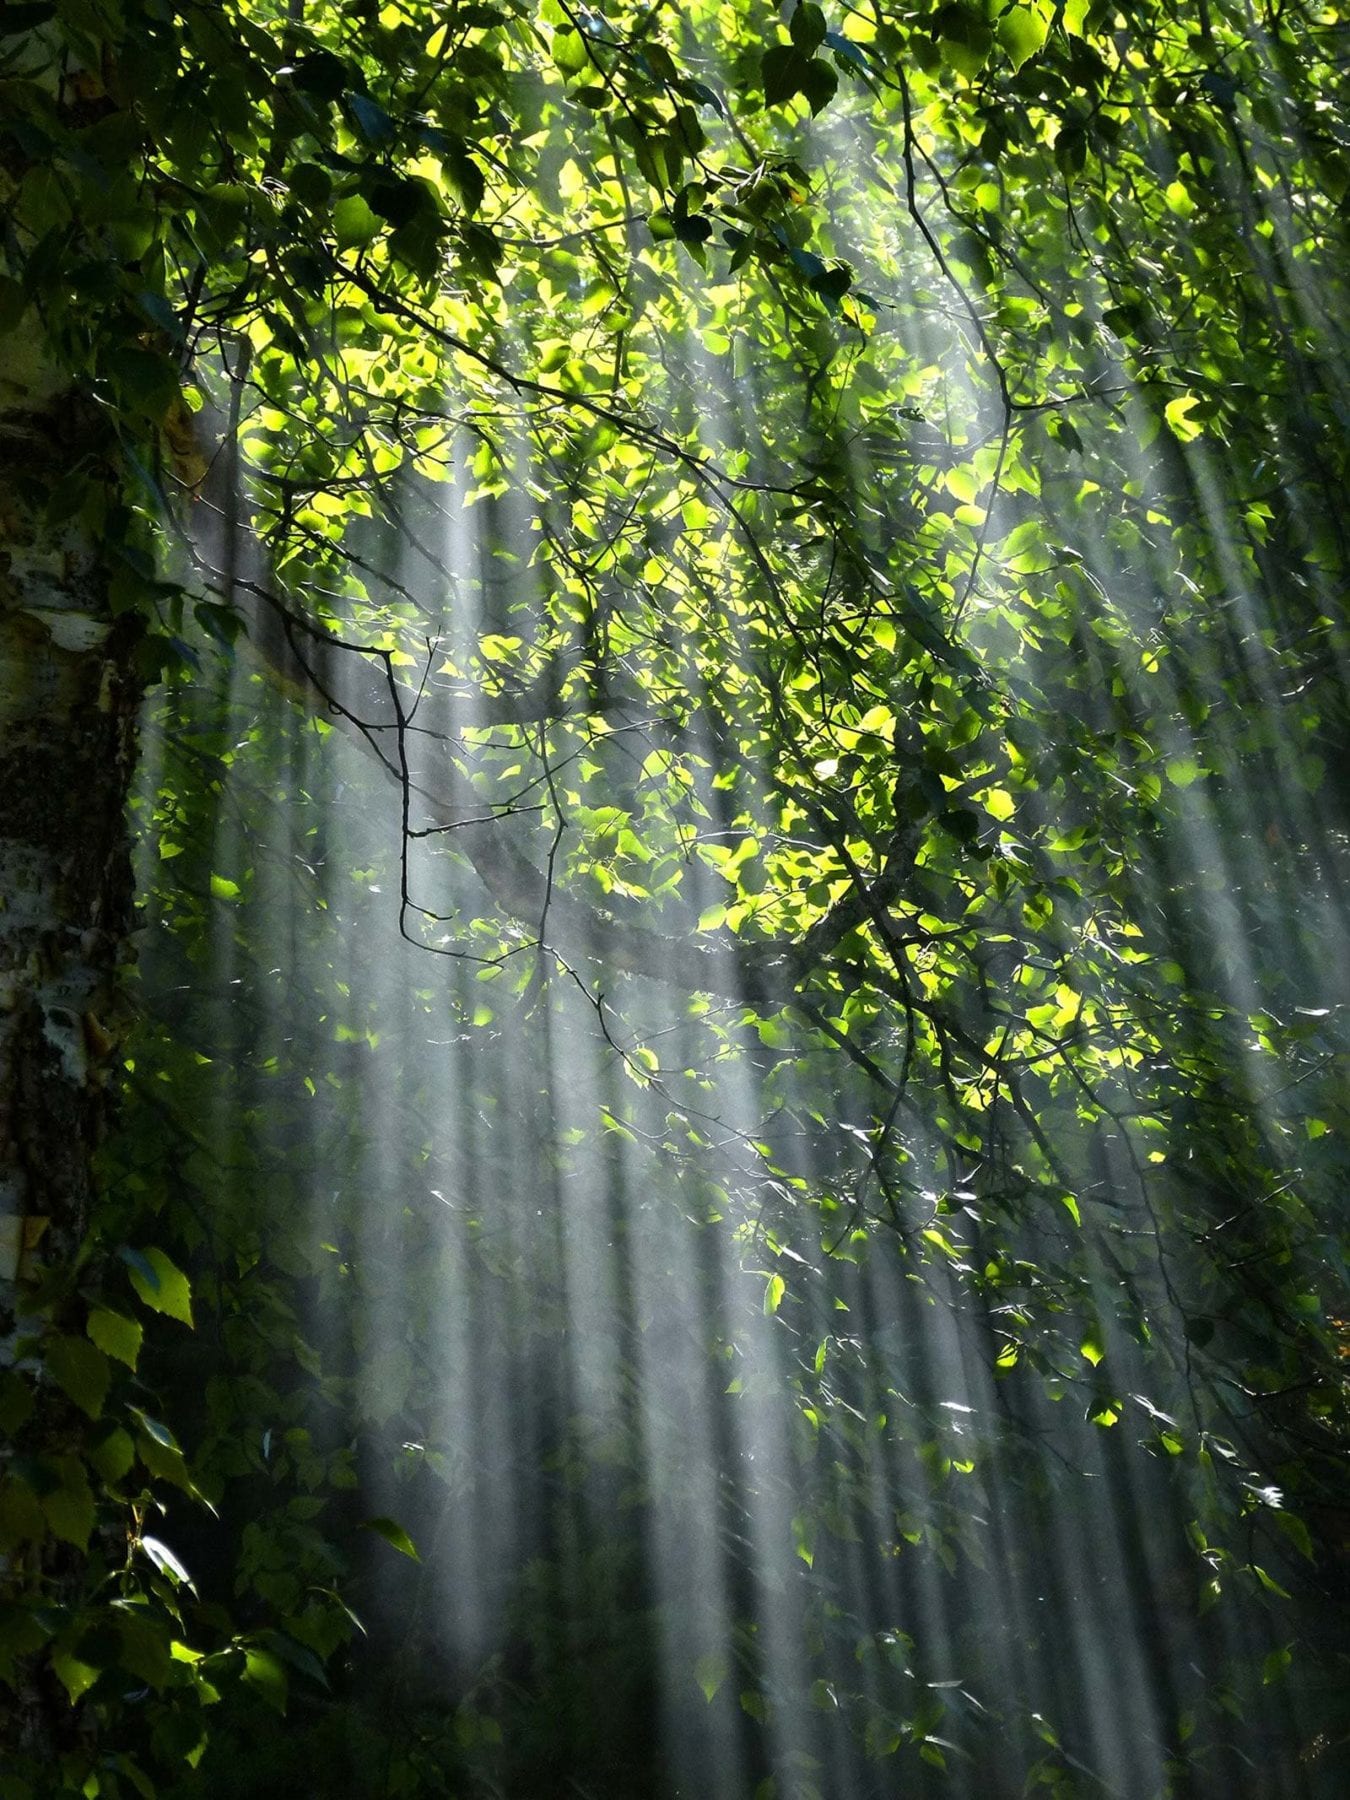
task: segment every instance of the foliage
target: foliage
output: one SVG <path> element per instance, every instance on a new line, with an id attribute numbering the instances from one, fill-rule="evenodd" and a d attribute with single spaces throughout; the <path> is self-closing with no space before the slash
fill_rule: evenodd
<path id="1" fill-rule="evenodd" d="M 150 798 L 165 990 L 135 1044 L 127 1127 L 88 1257 L 32 1294 L 32 1353 L 69 1404 L 52 1425 L 24 1365 L 4 1375 L 4 1419 L 31 1461 L 9 1467 L 0 1519 L 18 1581 L 0 1641 L 16 1680 L 41 1651 L 71 1702 L 61 1792 L 194 1791 L 292 1694 L 332 1759 L 369 1758 L 368 1791 L 541 1792 L 550 1777 L 521 1695 L 548 1691 L 580 1779 L 655 1792 L 650 1748 L 584 1741 L 598 1703 L 546 1639 L 567 1557 L 547 1542 L 520 1577 L 529 1677 L 491 1666 L 434 1680 L 398 1757 L 358 1705 L 361 1542 L 389 1563 L 417 1542 L 439 1451 L 415 1430 L 429 1373 L 370 1340 L 336 1296 L 424 1258 L 467 1256 L 547 1370 L 562 1335 L 556 1280 L 538 1243 L 498 1267 L 485 1206 L 458 1184 L 450 1247 L 418 1213 L 387 1259 L 344 1194 L 318 1242 L 302 1205 L 313 1168 L 358 1164 L 376 1130 L 354 1102 L 368 1062 L 422 1068 L 429 1009 L 481 1047 L 471 1097 L 490 1110 L 509 1086 L 508 1050 L 578 1008 L 608 1045 L 610 1077 L 582 1130 L 756 1272 L 758 1313 L 701 1350 L 775 1367 L 798 1455 L 789 1502 L 732 1493 L 732 1515 L 782 1514 L 798 1567 L 790 1614 L 881 1792 L 889 1756 L 935 1782 L 947 1748 L 989 1760 L 972 1704 L 894 1688 L 942 1681 L 929 1650 L 863 1636 L 833 1604 L 826 1544 L 873 1543 L 876 1470 L 895 1484 L 891 1542 L 978 1609 L 990 1510 L 1028 1541 L 1048 1480 L 1032 1449 L 1048 1418 L 1078 1469 L 1119 1467 L 1181 1525 L 1164 1578 L 1235 1623 L 1197 1626 L 1213 1692 L 1160 1727 L 1177 1792 L 1259 1792 L 1228 1754 L 1241 1712 L 1269 1731 L 1288 1662 L 1311 1669 L 1280 1754 L 1331 1793 L 1345 1724 L 1315 1693 L 1344 1566 L 1341 1186 L 1345 1173 L 1345 956 L 1334 945 L 1344 874 L 1345 149 L 1336 7 L 961 3 L 912 9 L 519 5 L 197 6 L 58 0 L 5 23 L 7 221 L 0 317 L 37 316 L 48 361 L 113 420 L 118 451 L 73 468 L 49 508 L 108 545 L 113 608 L 144 613 L 143 669 L 169 677 L 164 770 Z M 373 749 L 401 842 L 353 849 L 341 897 L 319 878 L 334 804 L 314 807 L 296 734 Z M 963 1435 L 886 1335 L 940 1307 L 966 1323 L 996 1395 Z M 270 968 L 293 881 L 314 911 L 317 943 L 277 973 L 294 1031 L 220 1037 L 218 939 L 243 971 Z M 813 1790 L 773 1761 L 770 1692 L 751 1635 L 759 1596 L 738 1612 L 740 1689 L 715 1648 L 687 1647 L 710 1718 L 729 1703 L 756 1777 Z M 410 997 L 363 1005 L 338 946 L 376 938 L 392 910 L 426 962 Z M 639 1691 L 652 1603 L 594 1543 L 574 1553 Z M 1069 1721 L 1007 1714 L 1019 1780 L 1088 1793 Z M 553 1184 L 573 1208 L 591 1165 L 549 1147 L 553 1102 L 513 1180 Z M 607 1447 L 575 1446 L 581 1486 L 642 1468 L 632 1416 Z M 51 1606 L 36 1547 L 57 1540 L 84 1558 L 81 1597 Z M 397 1183 L 428 1185 L 421 1093 L 400 1122 Z M 406 1468 L 405 1505 L 368 1506 L 357 1451 Z M 246 792 L 258 845 L 315 833 L 282 868 L 221 823 Z M 254 688 L 213 693 L 207 638 L 252 662 Z M 721 1089 L 749 1079 L 754 1103 L 728 1146 Z M 255 693 L 281 687 L 314 715 L 280 726 Z M 307 1304 L 336 1322 L 325 1347 L 304 1338 Z M 638 1361 L 634 1320 L 616 1331 L 616 1367 Z M 895 1307 L 854 1335 L 832 1314 Z M 435 1296 L 410 1281 L 408 1329 Z"/>

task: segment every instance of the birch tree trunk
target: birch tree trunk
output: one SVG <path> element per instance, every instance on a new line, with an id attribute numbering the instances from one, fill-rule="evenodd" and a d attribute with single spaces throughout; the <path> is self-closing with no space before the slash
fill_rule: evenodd
<path id="1" fill-rule="evenodd" d="M 138 695 L 133 616 L 113 617 L 105 555 L 89 525 L 52 524 L 51 499 L 72 467 L 101 468 L 100 427 L 91 410 L 70 393 L 50 392 L 27 334 L 19 330 L 0 342 L 0 686 L 0 1362 L 35 1377 L 27 1341 L 45 1322 L 83 1333 L 74 1293 L 76 1257 L 96 1204 L 92 1161 L 113 1107 L 118 967 L 125 959 L 133 907 L 125 806 L 134 750 Z M 60 1531 L 33 1533 L 31 1489 L 9 1478 L 13 1451 L 63 1466 L 77 1450 L 81 1433 L 69 1400 L 36 1372 L 36 1407 L 20 1432 L 0 1441 L 0 1539 L 6 1588 L 60 1607 L 73 1593 L 82 1557 Z M 49 1672 L 20 1687 L 17 1706 L 0 1710 L 0 1749 L 48 1758 L 78 1726 L 68 1698 Z"/>

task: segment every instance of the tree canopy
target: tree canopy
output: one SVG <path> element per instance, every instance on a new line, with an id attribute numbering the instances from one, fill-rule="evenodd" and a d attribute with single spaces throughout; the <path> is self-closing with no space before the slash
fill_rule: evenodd
<path id="1" fill-rule="evenodd" d="M 58 419 L 62 459 L 10 477 L 51 593 L 4 596 L 68 655 L 70 589 L 149 697 L 131 806 L 144 915 L 139 986 L 80 1040 L 123 1099 L 78 1243 L 27 1243 L 0 1406 L 13 1446 L 0 1483 L 0 1665 L 26 1720 L 0 1796 L 277 1792 L 282 1770 L 320 1794 L 848 1796 L 906 1792 L 1331 1796 L 1344 1784 L 1345 1412 L 1346 937 L 1347 27 L 1339 5 L 1021 0 L 882 6 L 229 3 L 48 0 L 9 7 L 0 30 L 4 420 Z"/>

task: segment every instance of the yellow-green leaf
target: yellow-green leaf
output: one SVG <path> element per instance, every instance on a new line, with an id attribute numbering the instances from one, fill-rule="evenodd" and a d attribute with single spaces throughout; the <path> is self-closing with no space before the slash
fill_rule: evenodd
<path id="1" fill-rule="evenodd" d="M 1190 410 L 1200 403 L 1196 395 L 1183 395 L 1167 404 L 1164 410 L 1167 423 L 1175 436 L 1183 443 L 1191 441 L 1201 435 L 1203 428 L 1188 417 Z"/>
<path id="2" fill-rule="evenodd" d="M 140 1252 L 135 1261 L 128 1259 L 129 1273 L 133 1287 L 144 1304 L 189 1326 L 193 1323 L 191 1307 L 191 1291 L 188 1279 L 162 1250 L 153 1247 Z"/>
<path id="3" fill-rule="evenodd" d="M 364 1521 L 360 1528 L 372 1531 L 400 1553 L 416 1561 L 420 1561 L 420 1556 L 413 1542 L 406 1531 L 393 1519 L 386 1517 L 376 1517 Z"/>
<path id="4" fill-rule="evenodd" d="M 245 1668 L 242 1679 L 255 1690 L 268 1706 L 279 1713 L 285 1713 L 288 1693 L 288 1682 L 285 1669 L 279 1659 L 268 1651 L 257 1648 L 248 1648 L 245 1653 Z"/>
<path id="5" fill-rule="evenodd" d="M 728 1665 L 725 1657 L 719 1653 L 707 1653 L 699 1658 L 694 1669 L 695 1678 L 707 1701 L 711 1703 L 728 1672 Z"/>
<path id="6" fill-rule="evenodd" d="M 139 1323 L 109 1309 L 99 1308 L 90 1312 L 86 1327 L 89 1338 L 107 1355 L 115 1358 L 134 1371 L 136 1366 L 143 1333 Z"/>
<path id="7" fill-rule="evenodd" d="M 52 1667 L 66 1689 L 72 1704 L 76 1703 L 98 1678 L 100 1670 L 79 1660 L 70 1649 L 58 1648 L 53 1653 L 51 1659 Z"/>
<path id="8" fill-rule="evenodd" d="M 1048 35 L 1049 19 L 1037 4 L 1015 4 L 1004 13 L 997 26 L 998 40 L 1009 56 L 1015 69 L 1019 69 L 1044 46 Z"/>

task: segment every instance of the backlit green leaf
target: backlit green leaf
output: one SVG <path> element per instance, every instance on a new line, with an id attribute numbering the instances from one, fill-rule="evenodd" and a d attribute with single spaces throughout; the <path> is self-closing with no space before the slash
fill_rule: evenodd
<path id="1" fill-rule="evenodd" d="M 122 1362 L 131 1370 L 135 1370 L 143 1335 L 140 1323 L 105 1308 L 96 1308 L 90 1312 L 86 1328 L 88 1335 L 102 1352 Z"/>
<path id="2" fill-rule="evenodd" d="M 193 1324 L 190 1285 L 187 1278 L 164 1251 L 152 1246 L 139 1253 L 144 1263 L 129 1266 L 129 1275 L 133 1287 L 144 1304 L 189 1326 Z"/>
<path id="3" fill-rule="evenodd" d="M 399 1552 L 415 1561 L 421 1560 L 418 1552 L 412 1540 L 402 1526 L 389 1517 L 374 1517 L 363 1522 L 361 1529 L 372 1531 Z"/>

